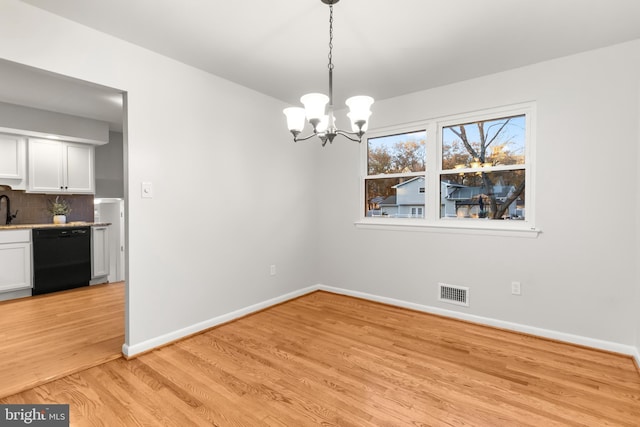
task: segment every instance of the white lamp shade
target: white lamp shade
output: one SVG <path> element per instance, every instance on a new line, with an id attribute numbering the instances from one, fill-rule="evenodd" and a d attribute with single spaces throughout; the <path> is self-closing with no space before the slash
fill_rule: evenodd
<path id="1" fill-rule="evenodd" d="M 365 120 L 367 121 L 363 124 L 361 129 L 359 129 L 355 122 L 354 116 L 351 112 L 347 114 L 351 122 L 351 127 L 353 132 L 360 132 L 358 131 L 366 132 L 368 129 L 369 122 L 369 118 L 371 114 L 370 110 L 366 116 L 367 117 L 360 117 L 360 120 Z"/>
<path id="2" fill-rule="evenodd" d="M 327 130 L 329 122 L 329 116 L 327 115 L 323 115 L 320 119 L 319 123 L 316 127 L 316 132 L 320 134 L 325 133 Z"/>
<path id="3" fill-rule="evenodd" d="M 355 96 L 346 100 L 346 104 L 350 110 L 350 115 L 352 122 L 360 120 L 367 120 L 371 113 L 370 110 L 371 105 L 374 103 L 374 98 L 367 96 Z"/>
<path id="4" fill-rule="evenodd" d="M 291 131 L 303 132 L 302 131 L 305 125 L 305 109 L 298 107 L 289 107 L 291 108 L 286 108 L 282 111 L 286 116 L 288 129 Z"/>
<path id="5" fill-rule="evenodd" d="M 329 97 L 323 94 L 317 93 L 311 93 L 303 96 L 300 99 L 304 106 L 305 111 L 307 120 L 317 119 L 321 119 L 325 114 L 325 106 L 329 101 Z"/>

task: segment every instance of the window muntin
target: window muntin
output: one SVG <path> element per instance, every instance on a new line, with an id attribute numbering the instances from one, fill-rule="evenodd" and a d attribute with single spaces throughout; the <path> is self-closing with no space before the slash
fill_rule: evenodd
<path id="1" fill-rule="evenodd" d="M 500 230 L 536 230 L 533 221 L 532 195 L 533 129 L 535 106 L 533 102 L 456 116 L 444 117 L 404 126 L 397 126 L 369 132 L 371 142 L 363 152 L 363 176 L 364 215 L 361 224 L 394 225 Z M 421 132 L 424 138 L 424 170 L 420 167 L 400 168 L 392 165 L 391 156 L 387 156 L 386 169 L 369 161 L 371 152 L 379 147 L 394 147 L 391 137 L 415 133 L 410 127 L 426 129 Z M 420 196 L 422 204 L 401 203 L 399 190 L 411 187 L 410 180 L 421 178 L 413 196 Z M 516 221 L 495 221 L 506 219 Z"/>

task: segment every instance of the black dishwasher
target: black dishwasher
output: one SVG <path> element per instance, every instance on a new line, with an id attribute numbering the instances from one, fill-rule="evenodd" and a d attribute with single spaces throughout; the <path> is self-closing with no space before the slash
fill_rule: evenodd
<path id="1" fill-rule="evenodd" d="M 66 227 L 62 228 L 55 228 L 33 229 L 33 269 L 34 273 L 33 284 L 33 295 L 39 295 L 89 285 L 91 273 L 91 238 L 90 227 Z"/>

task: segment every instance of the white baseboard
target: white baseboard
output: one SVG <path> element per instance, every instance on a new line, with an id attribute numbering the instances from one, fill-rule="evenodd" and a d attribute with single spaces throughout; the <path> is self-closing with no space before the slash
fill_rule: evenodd
<path id="1" fill-rule="evenodd" d="M 634 350 L 633 355 L 636 365 L 640 373 L 640 348 L 636 347 Z"/>
<path id="2" fill-rule="evenodd" d="M 339 288 L 322 285 L 318 285 L 317 289 L 339 294 L 351 296 L 414 310 L 472 322 L 536 336 L 579 345 L 626 355 L 634 357 L 640 368 L 640 355 L 637 347 L 567 333 L 520 324 L 444 309 L 371 294 Z"/>
<path id="3" fill-rule="evenodd" d="M 122 347 L 122 353 L 127 357 L 131 357 L 162 346 L 188 336 L 227 322 L 240 318 L 247 315 L 281 303 L 298 297 L 317 290 L 318 286 L 313 286 L 305 288 L 246 307 L 196 324 L 129 346 L 126 342 Z"/>
<path id="4" fill-rule="evenodd" d="M 122 347 L 122 352 L 127 357 L 132 357 L 188 336 L 292 299 L 319 290 L 350 296 L 391 305 L 495 327 L 593 348 L 632 356 L 640 368 L 640 349 L 632 346 L 577 335 L 520 324 L 439 308 L 352 290 L 327 286 L 319 284 L 288 293 L 211 319 L 130 346 L 125 343 Z"/>

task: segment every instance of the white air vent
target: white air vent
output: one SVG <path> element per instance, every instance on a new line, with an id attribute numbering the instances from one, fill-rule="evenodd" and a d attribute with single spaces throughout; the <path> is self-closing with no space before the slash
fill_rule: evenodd
<path id="1" fill-rule="evenodd" d="M 469 288 L 460 286 L 438 283 L 438 289 L 439 293 L 438 298 L 439 301 L 462 306 L 469 306 Z"/>

